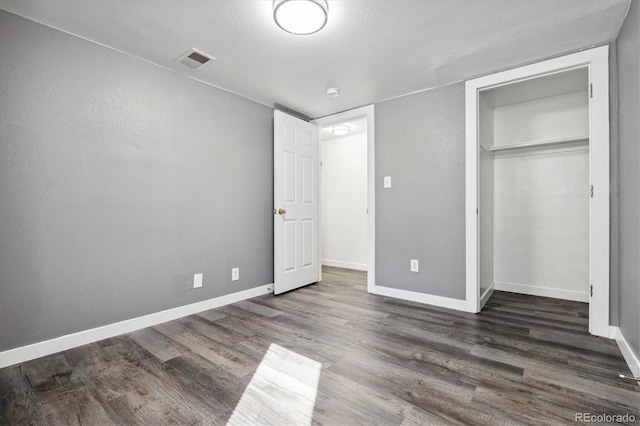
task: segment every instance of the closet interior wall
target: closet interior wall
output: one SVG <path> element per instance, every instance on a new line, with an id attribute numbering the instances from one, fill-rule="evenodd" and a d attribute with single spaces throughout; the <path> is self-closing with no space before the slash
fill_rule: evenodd
<path id="1" fill-rule="evenodd" d="M 485 302 L 492 289 L 588 302 L 589 276 L 589 119 L 588 69 L 584 67 L 485 90 L 479 94 L 479 207 L 480 295 Z"/>

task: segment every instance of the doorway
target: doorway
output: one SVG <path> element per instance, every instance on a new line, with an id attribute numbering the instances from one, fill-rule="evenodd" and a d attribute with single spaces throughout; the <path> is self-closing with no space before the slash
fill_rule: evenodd
<path id="1" fill-rule="evenodd" d="M 348 168 L 344 163 L 332 163 L 337 165 L 332 174 L 328 168 L 331 164 L 321 165 L 326 172 L 321 181 L 320 193 L 322 194 L 320 207 L 321 211 L 320 233 L 324 251 L 320 255 L 327 265 L 345 267 L 367 271 L 367 286 L 369 293 L 375 284 L 375 205 L 374 106 L 372 105 L 317 119 L 312 121 L 320 130 L 320 140 L 324 140 L 328 143 L 324 154 L 333 161 L 337 161 L 336 156 L 349 154 L 350 156 L 365 155 L 366 163 L 357 161 L 357 168 L 366 170 L 366 183 L 357 183 L 358 177 L 350 176 Z M 361 229 L 356 233 L 361 240 L 363 227 L 366 232 L 364 239 L 351 246 L 356 251 L 350 255 L 341 250 L 338 246 L 341 241 L 330 241 L 331 236 L 339 232 L 344 224 L 340 223 L 340 211 L 336 212 L 336 208 L 342 210 L 348 206 L 323 206 L 323 196 L 328 196 L 328 202 L 336 203 L 347 194 L 335 186 L 341 178 L 353 178 L 352 187 L 365 192 L 359 195 L 360 200 L 349 200 L 349 209 L 354 208 L 360 211 L 348 212 L 348 221 L 360 221 Z M 347 125 L 359 130 L 351 135 L 350 147 L 338 146 L 340 139 L 327 136 L 333 127 L 339 125 Z M 333 255 L 342 257 L 341 263 L 331 263 Z M 323 192 L 322 186 L 325 182 L 331 186 L 328 193 Z M 356 172 L 356 176 L 362 177 L 361 170 Z M 327 232 L 323 229 L 327 220 Z M 365 226 L 361 223 L 362 219 L 366 222 Z M 349 235 L 340 236 L 341 240 Z M 363 204 L 362 196 L 367 200 Z M 363 249 L 366 245 L 366 256 Z M 364 214 L 360 209 L 365 208 Z M 321 141 L 321 152 L 323 146 Z"/>
<path id="2" fill-rule="evenodd" d="M 362 271 L 367 271 L 367 149 L 366 116 L 355 120 L 351 120 L 319 129 L 320 151 L 320 247 L 322 265 Z"/>
<path id="3" fill-rule="evenodd" d="M 466 233 L 467 239 L 467 311 L 478 313 L 494 289 L 499 290 L 589 302 L 589 332 L 608 338 L 609 318 L 609 149 L 608 94 L 608 46 L 593 49 L 468 81 L 466 85 L 467 171 Z"/>

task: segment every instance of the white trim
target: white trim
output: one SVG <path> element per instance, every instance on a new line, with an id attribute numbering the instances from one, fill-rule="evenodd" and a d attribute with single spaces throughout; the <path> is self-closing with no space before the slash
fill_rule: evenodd
<path id="1" fill-rule="evenodd" d="M 590 58 L 589 79 L 593 87 L 593 96 L 590 100 L 590 147 L 589 154 L 590 176 L 590 184 L 594 186 L 593 196 L 590 200 L 590 282 L 593 286 L 593 294 L 591 298 L 589 317 L 589 330 L 591 334 L 606 337 L 608 333 L 609 322 L 610 274 L 610 192 L 609 99 L 609 63 L 608 46 L 604 46 L 595 50 Z"/>
<path id="2" fill-rule="evenodd" d="M 462 311 L 465 311 L 467 305 L 465 300 L 449 298 L 422 293 L 380 286 L 375 285 L 369 292 L 373 294 L 395 298 L 430 305 Z"/>
<path id="3" fill-rule="evenodd" d="M 485 291 L 482 295 L 480 299 L 480 308 L 484 307 L 484 306 L 488 300 L 493 294 L 496 289 L 496 287 L 495 283 L 491 283 L 491 285 Z"/>
<path id="4" fill-rule="evenodd" d="M 269 284 L 191 304 L 170 309 L 123 321 L 71 334 L 21 347 L 0 352 L 0 368 L 6 367 L 80 346 L 134 331 L 201 312 L 273 292 L 273 284 Z"/>
<path id="5" fill-rule="evenodd" d="M 477 88 L 473 81 L 467 81 L 465 85 L 465 162 L 466 166 L 465 201 L 465 215 L 466 241 L 465 245 L 466 255 L 466 312 L 476 313 L 480 310 L 478 258 L 478 230 L 478 183 L 479 179 L 478 172 L 478 130 L 477 119 L 478 103 Z"/>
<path id="6" fill-rule="evenodd" d="M 437 86 L 435 86 L 417 90 L 403 94 L 394 96 L 377 101 L 377 103 L 381 103 L 421 93 L 438 89 L 463 82 L 465 82 L 470 79 L 480 78 L 489 74 L 494 74 L 494 73 L 503 71 L 511 68 L 501 68 L 503 69 L 494 70 L 489 73 L 484 73 L 464 79 L 458 80 L 452 82 Z M 542 61 L 556 58 L 560 56 L 565 56 L 565 55 L 584 50 L 585 49 L 577 49 L 572 52 L 565 52 L 560 55 L 551 56 L 546 58 L 539 59 L 526 63 L 521 64 L 521 66 L 525 66 Z M 606 45 L 608 46 L 608 42 L 599 44 L 595 44 L 586 48 L 588 49 L 600 47 Z"/>
<path id="7" fill-rule="evenodd" d="M 501 291 L 554 298 L 582 302 L 589 302 L 589 292 L 582 292 L 558 289 L 557 288 L 537 286 L 503 282 L 495 282 L 495 289 Z"/>
<path id="8" fill-rule="evenodd" d="M 619 327 L 615 326 L 609 326 L 609 332 L 608 337 L 609 339 L 613 339 L 615 340 Z"/>
<path id="9" fill-rule="evenodd" d="M 608 61 L 609 46 L 605 45 L 598 47 L 589 49 L 575 53 L 537 62 L 532 64 L 488 75 L 467 81 L 467 83 L 477 88 L 482 90 L 506 85 L 515 82 L 534 78 L 581 67 L 604 58 Z"/>
<path id="10" fill-rule="evenodd" d="M 556 58 L 470 80 L 465 83 L 466 143 L 466 203 L 465 207 L 466 243 L 466 294 L 467 312 L 479 312 L 478 230 L 478 143 L 477 108 L 479 91 L 566 70 L 588 66 L 590 82 L 593 86 L 593 96 L 590 100 L 590 184 L 594 186 L 594 196 L 590 200 L 590 282 L 593 286 L 593 295 L 591 299 L 589 328 L 590 334 L 607 337 L 609 324 L 609 243 L 610 222 L 609 213 L 609 159 L 609 79 L 608 70 L 609 46 L 605 45 Z"/>
<path id="11" fill-rule="evenodd" d="M 619 327 L 611 326 L 609 328 L 609 337 L 615 339 L 621 352 L 633 375 L 640 378 L 640 357 L 629 344 Z"/>
<path id="12" fill-rule="evenodd" d="M 362 271 L 367 271 L 367 264 L 348 262 L 338 261 L 326 259 L 322 259 L 322 265 L 341 268 Z"/>
<path id="13" fill-rule="evenodd" d="M 367 119 L 367 205 L 368 212 L 367 229 L 367 237 L 368 251 L 367 260 L 368 264 L 367 269 L 367 292 L 374 293 L 375 281 L 375 191 L 376 187 L 375 174 L 375 109 L 373 104 L 355 109 L 316 119 L 311 121 L 320 127 L 325 127 L 341 121 L 351 120 L 365 116 Z"/>

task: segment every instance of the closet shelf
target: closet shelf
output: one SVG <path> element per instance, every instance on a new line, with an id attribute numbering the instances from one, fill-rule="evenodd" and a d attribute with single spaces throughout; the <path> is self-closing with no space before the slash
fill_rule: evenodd
<path id="1" fill-rule="evenodd" d="M 545 147 L 553 145 L 579 145 L 588 144 L 589 139 L 589 135 L 580 135 L 582 136 L 567 137 L 563 138 L 540 140 L 517 143 L 499 146 L 493 146 L 489 147 L 489 152 L 495 152 L 528 148 Z"/>

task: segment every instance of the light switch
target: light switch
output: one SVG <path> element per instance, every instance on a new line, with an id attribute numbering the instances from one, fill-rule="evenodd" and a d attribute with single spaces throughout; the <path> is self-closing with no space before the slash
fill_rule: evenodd
<path id="1" fill-rule="evenodd" d="M 391 177 L 389 176 L 385 176 L 384 179 L 384 188 L 391 188 Z"/>
<path id="2" fill-rule="evenodd" d="M 193 288 L 198 288 L 202 287 L 203 279 L 203 274 L 201 273 L 197 273 L 199 274 L 194 274 Z"/>

